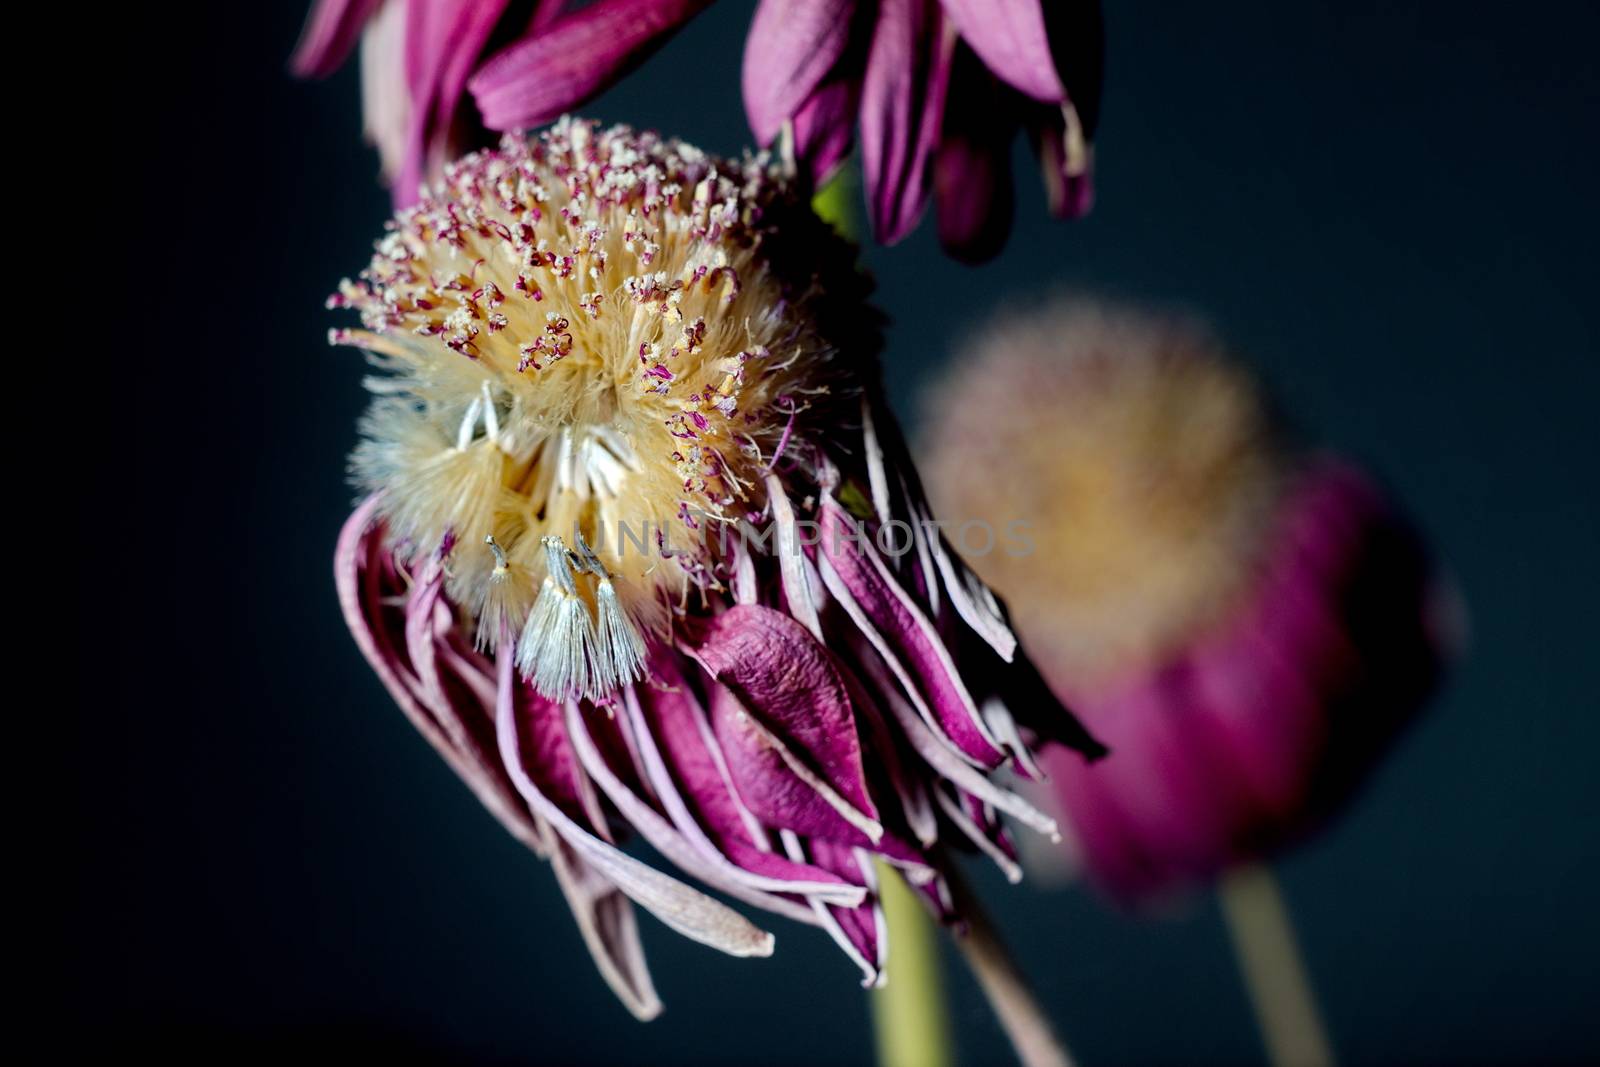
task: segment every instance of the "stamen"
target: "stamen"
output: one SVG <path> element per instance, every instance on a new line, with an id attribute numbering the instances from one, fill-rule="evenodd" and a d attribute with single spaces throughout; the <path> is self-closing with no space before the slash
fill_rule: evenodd
<path id="1" fill-rule="evenodd" d="M 561 537 L 545 536 L 541 542 L 545 550 L 548 572 L 522 634 L 517 649 L 517 665 L 524 677 L 529 679 L 538 693 L 548 699 L 560 700 L 586 694 L 590 688 L 589 663 L 594 645 L 593 627 L 587 608 L 577 593 L 570 566 L 570 558 Z"/>
<path id="2" fill-rule="evenodd" d="M 637 627 L 622 606 L 611 574 L 579 533 L 576 537 L 578 569 L 592 573 L 598 580 L 596 590 L 597 625 L 595 638 L 591 698 L 596 700 L 609 695 L 621 686 L 642 679 L 646 647 Z"/>
<path id="3" fill-rule="evenodd" d="M 506 555 L 491 533 L 490 534 L 485 536 L 485 543 L 489 548 L 495 559 L 496 564 L 491 576 L 496 579 L 502 579 L 508 571 L 508 563 Z"/>

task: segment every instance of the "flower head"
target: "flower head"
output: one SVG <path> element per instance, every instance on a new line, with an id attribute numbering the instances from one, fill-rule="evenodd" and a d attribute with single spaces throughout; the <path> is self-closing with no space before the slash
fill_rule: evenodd
<path id="1" fill-rule="evenodd" d="M 1102 37 L 1097 0 L 1046 6 L 1038 0 L 762 0 L 752 23 L 743 62 L 744 97 L 751 128 L 762 145 L 781 144 L 816 183 L 827 177 L 850 152 L 858 123 L 870 211 L 878 238 L 894 243 L 914 229 L 930 199 L 937 199 L 940 236 L 951 252 L 973 261 L 994 254 L 1005 240 L 1011 221 L 1010 144 L 1020 129 L 1033 138 L 1054 214 L 1071 218 L 1087 212 L 1091 201 L 1092 138 L 1098 116 Z M 563 0 L 541 0 L 525 22 L 505 0 L 476 0 L 444 5 L 421 0 L 318 0 L 296 53 L 295 70 L 317 76 L 338 68 L 362 36 L 363 96 L 369 137 L 378 145 L 399 206 L 413 202 L 420 180 L 436 175 L 451 150 L 482 132 L 536 127 L 591 99 L 648 57 L 711 0 L 602 0 L 568 11 Z"/>
<path id="2" fill-rule="evenodd" d="M 342 602 L 357 641 L 398 702 L 508 828 L 552 861 L 606 978 L 640 1016 L 656 1010 L 624 896 L 689 936 L 738 955 L 768 954 L 772 938 L 727 907 L 618 851 L 613 842 L 630 827 L 689 875 L 735 898 L 827 930 L 875 982 L 884 964 L 872 857 L 892 863 L 943 908 L 940 842 L 965 839 L 1013 870 L 999 812 L 1051 833 L 1052 822 L 987 777 L 1004 763 L 1030 767 L 1029 742 L 1052 736 L 1094 753 L 1098 747 L 1031 681 L 996 602 L 940 539 L 874 385 L 878 324 L 850 251 L 763 159 L 724 160 L 652 135 L 564 120 L 532 143 L 517 137 L 446 167 L 441 182 L 396 218 L 367 269 L 330 300 L 360 313 L 362 328 L 333 330 L 333 341 L 366 349 L 380 371 L 351 470 L 368 497 L 346 526 L 335 561 Z"/>
<path id="3" fill-rule="evenodd" d="M 974 562 L 987 579 L 1011 594 L 1019 630 L 1035 641 L 1043 674 L 1117 756 L 1091 769 L 1046 762 L 1086 869 L 1104 888 L 1130 901 L 1206 878 L 1235 862 L 1259 857 L 1308 831 L 1340 802 L 1430 692 L 1449 646 L 1437 586 L 1421 543 L 1367 478 L 1342 461 L 1294 453 L 1277 430 L 1253 380 L 1208 334 L 1190 324 L 1070 302 L 1030 317 L 998 321 L 930 398 L 929 482 L 947 513 L 1012 513 L 1029 520 L 1039 554 L 1023 562 L 997 554 Z"/>

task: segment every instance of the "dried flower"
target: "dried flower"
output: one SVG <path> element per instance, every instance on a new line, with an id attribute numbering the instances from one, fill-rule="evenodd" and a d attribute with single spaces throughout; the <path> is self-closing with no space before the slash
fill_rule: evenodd
<path id="1" fill-rule="evenodd" d="M 1448 646 L 1439 593 L 1423 546 L 1366 477 L 1335 458 L 1298 455 L 1281 440 L 1252 379 L 1209 335 L 1188 324 L 1070 301 L 1031 316 L 1005 319 L 986 332 L 930 400 L 929 483 L 946 514 L 1004 514 L 1027 520 L 1038 552 L 1025 560 L 994 554 L 974 562 L 987 580 L 1011 595 L 1019 629 L 1036 645 L 1043 674 L 1117 755 L 1092 769 L 1046 763 L 1087 870 L 1104 888 L 1129 901 L 1209 877 L 1230 864 L 1262 856 L 1312 828 L 1344 798 L 1432 689 Z"/>
<path id="2" fill-rule="evenodd" d="M 1098 117 L 1102 38 L 1098 0 L 1044 6 L 1039 0 L 762 0 L 752 24 L 743 63 L 744 97 L 751 126 L 761 144 L 774 144 L 787 129 L 785 148 L 818 184 L 849 154 L 859 118 L 870 212 L 880 240 L 896 242 L 914 229 L 930 198 L 937 199 L 940 237 L 954 254 L 973 261 L 989 257 L 1004 243 L 1011 221 L 1010 145 L 1019 130 L 1029 133 L 1039 156 L 1053 214 L 1072 218 L 1087 212 L 1091 199 L 1092 138 Z M 564 0 L 540 0 L 525 23 L 504 0 L 467 0 L 453 5 L 417 0 L 318 0 L 296 53 L 296 72 L 319 77 L 339 67 L 362 35 L 363 93 L 368 135 L 379 147 L 399 207 L 412 202 L 419 183 L 483 127 L 501 131 L 542 125 L 594 97 L 645 59 L 711 0 L 601 0 L 567 12 Z M 475 97 L 476 110 L 464 104 L 464 87 Z"/>
<path id="3" fill-rule="evenodd" d="M 333 341 L 367 349 L 380 371 L 351 469 L 367 498 L 345 526 L 335 561 L 341 601 L 359 645 L 403 709 L 512 833 L 551 859 L 605 978 L 638 1016 L 658 1011 L 625 897 L 687 935 L 736 955 L 770 954 L 773 939 L 730 908 L 618 851 L 615 841 L 632 828 L 683 871 L 731 897 L 826 930 L 876 983 L 885 955 L 872 858 L 888 861 L 948 913 L 940 847 L 961 838 L 1014 872 L 999 813 L 1051 834 L 1053 823 L 988 777 L 1000 765 L 1030 766 L 1029 742 L 1049 738 L 1099 751 L 1026 670 L 997 604 L 938 535 L 874 382 L 879 327 L 849 248 L 762 159 L 722 160 L 656 136 L 565 119 L 533 143 L 517 137 L 446 167 L 442 183 L 397 217 L 367 270 L 330 300 L 360 313 L 363 328 L 333 331 Z"/>

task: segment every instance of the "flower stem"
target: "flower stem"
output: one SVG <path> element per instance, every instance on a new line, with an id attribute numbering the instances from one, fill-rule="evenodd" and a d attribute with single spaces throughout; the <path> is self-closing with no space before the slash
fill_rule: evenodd
<path id="1" fill-rule="evenodd" d="M 967 931 L 954 939 L 983 991 L 1024 1067 L 1073 1067 L 1073 1060 L 976 897 L 955 874 L 949 877 L 958 912 L 966 923 Z"/>
<path id="2" fill-rule="evenodd" d="M 953 1061 L 935 925 L 920 902 L 895 871 L 880 862 L 878 880 L 892 958 L 887 982 L 869 995 L 880 1067 L 950 1067 Z"/>
<path id="3" fill-rule="evenodd" d="M 1273 873 L 1265 863 L 1238 867 L 1224 874 L 1217 885 L 1219 901 L 1270 1062 L 1277 1067 L 1332 1067 L 1334 1058 L 1299 951 L 1287 908 Z"/>

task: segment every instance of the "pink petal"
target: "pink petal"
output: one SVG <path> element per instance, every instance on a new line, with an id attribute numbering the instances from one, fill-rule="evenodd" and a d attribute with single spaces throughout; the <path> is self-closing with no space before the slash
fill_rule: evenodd
<path id="1" fill-rule="evenodd" d="M 725 688 L 713 696 L 711 714 L 720 741 L 725 730 L 738 736 L 742 753 L 765 754 L 774 763 L 788 766 L 790 776 L 741 776 L 726 743 L 723 747 L 745 802 L 769 824 L 789 827 L 786 818 L 799 817 L 787 808 L 803 808 L 814 798 L 788 795 L 796 783 L 805 782 L 802 793 L 815 793 L 848 822 L 872 839 L 882 836 L 876 809 L 868 794 L 859 739 L 846 688 L 826 649 L 799 623 L 787 615 L 759 605 L 739 605 L 712 617 L 691 653 Z M 763 795 L 754 800 L 746 785 Z"/>
<path id="2" fill-rule="evenodd" d="M 796 156 L 806 167 L 814 184 L 819 186 L 832 176 L 852 148 L 860 90 L 860 79 L 842 78 L 822 83 L 794 114 L 794 147 Z"/>
<path id="3" fill-rule="evenodd" d="M 878 20 L 871 42 L 863 85 L 860 118 L 863 171 L 871 216 L 879 240 L 889 244 L 898 241 L 913 229 L 927 202 L 927 163 L 939 139 L 953 41 L 948 40 L 938 6 L 919 0 L 881 0 Z"/>
<path id="4" fill-rule="evenodd" d="M 601 0 L 550 23 L 489 59 L 467 84 L 489 129 L 504 130 L 541 125 L 595 95 L 644 60 L 686 21 L 708 5 L 711 0 Z"/>
<path id="5" fill-rule="evenodd" d="M 813 918 L 809 908 L 773 893 L 791 892 L 793 888 L 782 883 L 751 877 L 714 850 L 701 850 L 667 819 L 644 802 L 611 772 L 595 746 L 583 714 L 575 702 L 569 702 L 566 709 L 569 734 L 585 767 L 632 827 L 664 857 L 702 882 L 735 898 L 797 921 L 808 922 Z M 826 894 L 841 889 L 843 897 L 859 899 L 860 894 L 834 880 L 829 884 L 816 887 Z"/>
<path id="6" fill-rule="evenodd" d="M 507 0 L 476 0 L 472 3 L 460 3 L 455 0 L 408 0 L 405 36 L 405 67 L 411 102 L 411 127 L 401 165 L 395 174 L 393 190 L 397 207 L 415 202 L 418 187 L 448 159 L 451 130 L 468 76 L 480 57 L 507 4 Z"/>
<path id="7" fill-rule="evenodd" d="M 312 8 L 291 59 L 291 70 L 299 77 L 325 77 L 341 66 L 355 46 L 362 28 L 383 0 L 317 0 Z"/>
<path id="8" fill-rule="evenodd" d="M 732 909 L 631 857 L 588 832 L 542 791 L 528 771 L 529 761 L 522 747 L 523 733 L 517 724 L 515 655 L 507 638 L 499 643 L 496 727 L 502 758 L 511 781 L 536 815 L 543 819 L 596 870 L 630 898 L 680 934 L 735 956 L 769 956 L 775 940 Z"/>
<path id="9" fill-rule="evenodd" d="M 834 500 L 825 500 L 820 511 L 820 546 L 822 555 L 842 583 L 840 601 L 848 599 L 885 643 L 895 663 L 903 664 L 916 691 L 924 697 L 943 731 L 972 761 L 993 769 L 1006 758 L 989 732 L 938 630 L 889 572 L 869 538 Z"/>
<path id="10" fill-rule="evenodd" d="M 1003 246 L 1009 234 L 1013 211 L 1010 148 L 1018 126 L 1014 92 L 1002 87 L 965 45 L 957 46 L 944 118 L 943 138 L 934 163 L 934 181 L 939 237 L 945 248 L 957 258 L 974 264 L 992 257 Z"/>
<path id="11" fill-rule="evenodd" d="M 816 90 L 846 50 L 857 0 L 761 0 L 751 23 L 743 58 L 742 79 L 745 108 L 756 141 L 765 147 L 776 138 L 784 122 L 791 120 Z"/>
<path id="12" fill-rule="evenodd" d="M 1041 102 L 1055 103 L 1064 100 L 1067 94 L 1056 69 L 1041 0 L 940 0 L 963 38 L 994 73 L 1016 89 Z M 1082 0 L 1061 0 L 1067 4 L 1076 4 Z"/>
<path id="13" fill-rule="evenodd" d="M 388 558 L 376 516 L 379 498 L 371 497 L 360 506 L 342 528 L 335 555 L 335 581 L 344 618 L 362 654 L 406 716 L 480 800 L 515 837 L 542 855 L 545 847 L 532 819 L 498 764 L 492 738 L 476 726 L 485 709 L 429 708 L 424 701 L 422 684 L 413 673 L 404 653 L 403 618 L 386 603 L 404 593 L 405 581 L 398 575 L 386 574 Z M 436 716 L 436 711 L 444 716 L 443 724 Z"/>
<path id="14" fill-rule="evenodd" d="M 749 875 L 748 884 L 773 891 L 859 899 L 861 890 L 818 868 L 793 862 L 771 851 L 763 831 L 746 825 L 719 754 L 707 747 L 712 733 L 697 700 L 686 688 L 652 690 L 624 704 L 638 726 L 647 765 L 673 822 L 690 843 L 714 855 L 725 856 Z M 654 738 L 658 735 L 663 739 L 659 749 Z M 637 697 L 637 687 L 630 694 Z"/>
<path id="15" fill-rule="evenodd" d="M 658 1016 L 663 1009 L 646 967 L 632 904 L 617 887 L 583 860 L 582 856 L 541 821 L 541 829 L 548 840 L 552 865 L 560 887 L 577 922 L 581 936 L 605 982 L 636 1018 L 645 1022 Z"/>

